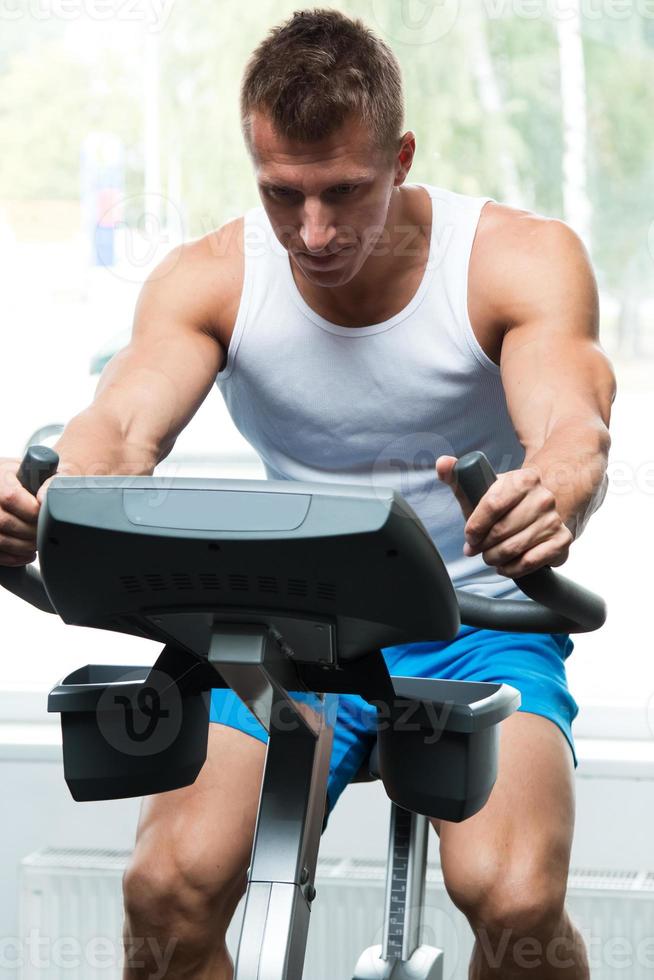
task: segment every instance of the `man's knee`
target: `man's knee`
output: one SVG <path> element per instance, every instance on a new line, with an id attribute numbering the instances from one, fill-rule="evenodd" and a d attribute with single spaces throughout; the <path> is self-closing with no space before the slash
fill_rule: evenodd
<path id="1" fill-rule="evenodd" d="M 123 893 L 126 922 L 131 933 L 144 932 L 143 938 L 164 936 L 174 939 L 181 948 L 201 948 L 221 942 L 238 903 L 246 888 L 247 868 L 220 871 L 219 867 L 207 868 L 207 863 L 200 854 L 195 861 L 180 860 L 178 855 L 142 848 L 136 850 L 123 878 Z"/>
<path id="2" fill-rule="evenodd" d="M 545 863 L 516 859 L 501 859 L 499 855 L 492 855 L 488 860 L 477 854 L 477 860 L 462 860 L 459 865 L 449 869 L 445 877 L 446 887 L 455 905 L 465 914 L 474 930 L 495 938 L 506 938 L 510 943 L 527 937 L 545 942 L 553 937 L 563 917 L 568 869 L 561 867 L 557 869 Z"/>

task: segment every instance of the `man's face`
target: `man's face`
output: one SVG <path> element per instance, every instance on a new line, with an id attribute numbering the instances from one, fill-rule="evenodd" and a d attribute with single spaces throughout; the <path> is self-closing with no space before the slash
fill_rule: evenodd
<path id="1" fill-rule="evenodd" d="M 383 236 L 395 178 L 394 161 L 374 146 L 370 135 L 358 119 L 351 118 L 332 136 L 317 143 L 305 144 L 294 142 L 276 133 L 268 117 L 256 112 L 251 120 L 251 147 L 261 199 L 276 235 L 306 279 L 322 287 L 341 286 L 353 279 Z"/>

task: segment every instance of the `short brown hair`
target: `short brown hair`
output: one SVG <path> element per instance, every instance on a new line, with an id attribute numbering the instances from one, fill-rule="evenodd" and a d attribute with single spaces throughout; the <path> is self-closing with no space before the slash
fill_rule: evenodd
<path id="1" fill-rule="evenodd" d="M 260 111 L 269 116 L 276 131 L 286 137 L 304 143 L 314 142 L 330 136 L 340 128 L 350 114 L 357 114 L 369 129 L 377 146 L 384 151 L 391 152 L 398 148 L 404 117 L 404 104 L 400 66 L 392 50 L 360 20 L 353 20 L 333 8 L 296 11 L 289 20 L 273 29 L 254 51 L 246 67 L 241 87 L 241 117 L 246 143 L 251 147 L 250 116 L 253 111 Z"/>

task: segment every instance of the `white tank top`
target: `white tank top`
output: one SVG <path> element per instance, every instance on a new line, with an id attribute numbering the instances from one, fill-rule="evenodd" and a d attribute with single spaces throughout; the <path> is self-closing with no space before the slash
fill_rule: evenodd
<path id="1" fill-rule="evenodd" d="M 278 241 L 262 206 L 245 214 L 245 278 L 239 310 L 225 365 L 215 380 L 237 428 L 259 454 L 269 479 L 394 487 L 413 508 L 437 546 L 456 586 L 490 596 L 521 596 L 513 583 L 485 564 L 482 557 L 462 555 L 464 518 L 451 490 L 437 479 L 434 462 L 442 453 L 459 457 L 473 449 L 485 452 L 497 473 L 519 468 L 525 455 L 509 417 L 499 368 L 480 348 L 469 320 L 467 302 L 469 260 L 481 209 L 490 198 L 476 198 L 421 184 L 431 194 L 433 214 L 430 253 L 421 284 L 406 308 L 385 322 L 358 328 L 338 326 L 321 317 L 304 301 L 294 281 L 289 256 Z"/>

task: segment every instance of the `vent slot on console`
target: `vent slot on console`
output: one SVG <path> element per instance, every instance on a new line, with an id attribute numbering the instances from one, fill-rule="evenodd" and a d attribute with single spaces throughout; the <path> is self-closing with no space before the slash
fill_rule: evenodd
<path id="1" fill-rule="evenodd" d="M 159 573 L 147 573 L 141 576 L 131 575 L 123 575 L 118 578 L 122 591 L 132 595 L 156 592 L 199 592 L 248 593 L 261 596 L 286 596 L 293 599 L 314 599 L 334 603 L 337 597 L 336 582 L 321 582 L 311 583 L 305 578 L 295 577 L 284 580 L 272 575 L 261 575 L 251 578 L 244 574 L 234 573 L 221 576 L 212 572 L 204 572 L 196 574 L 179 571 L 166 576 Z"/>
<path id="2" fill-rule="evenodd" d="M 316 594 L 319 598 L 334 602 L 336 598 L 336 587 L 335 583 L 323 582 L 318 582 L 316 585 Z"/>

